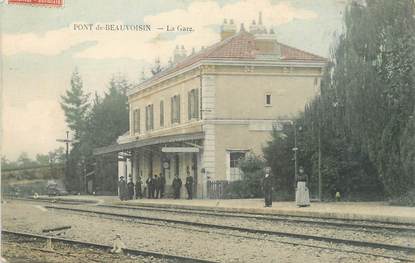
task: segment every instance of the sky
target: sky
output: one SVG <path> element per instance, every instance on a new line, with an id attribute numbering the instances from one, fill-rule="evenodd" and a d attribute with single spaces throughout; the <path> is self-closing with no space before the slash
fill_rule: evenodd
<path id="1" fill-rule="evenodd" d="M 1 65 L 2 113 L 1 152 L 10 160 L 15 160 L 21 152 L 26 152 L 32 157 L 39 153 L 44 154 L 61 146 L 56 140 L 65 136 L 66 127 L 64 115 L 59 103 L 61 97 L 70 86 L 70 78 L 75 67 L 81 73 L 85 92 L 103 94 L 108 87 L 108 83 L 112 76 L 120 74 L 125 76 L 133 83 L 139 83 L 143 69 L 148 77 L 149 70 L 156 57 L 160 58 L 162 64 L 166 64 L 176 45 L 184 45 L 189 52 L 194 48 L 197 52 L 203 46 L 207 46 L 219 41 L 219 30 L 224 18 L 234 19 L 236 24 L 244 23 L 246 29 L 253 19 L 257 20 L 258 12 L 262 11 L 264 24 L 275 31 L 280 42 L 329 58 L 330 47 L 341 31 L 343 10 L 347 0 L 232 0 L 226 1 L 166 0 L 65 0 L 62 8 L 50 8 L 8 4 L 6 0 L 0 0 Z M 151 31 L 79 30 L 80 25 L 93 24 L 94 29 L 99 25 L 104 26 L 108 24 L 123 25 L 151 25 Z M 193 28 L 193 32 L 169 32 L 165 30 L 167 25 L 174 27 L 180 26 Z"/>

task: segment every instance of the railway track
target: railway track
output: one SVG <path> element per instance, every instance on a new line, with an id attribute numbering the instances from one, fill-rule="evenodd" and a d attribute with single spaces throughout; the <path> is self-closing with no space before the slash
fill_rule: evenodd
<path id="1" fill-rule="evenodd" d="M 92 201 L 86 200 L 65 200 L 57 198 L 56 199 L 48 198 L 41 198 L 43 197 L 36 198 L 30 197 L 32 198 L 24 197 L 14 197 L 6 196 L 6 200 L 10 200 L 25 201 L 43 203 L 49 203 L 64 204 L 73 205 L 98 204 L 98 202 L 96 201 L 90 200 Z"/>
<path id="2" fill-rule="evenodd" d="M 137 204 L 131 205 L 119 205 L 101 204 L 96 201 L 82 200 L 72 200 L 37 198 L 21 198 L 12 197 L 11 199 L 23 201 L 46 203 L 76 205 L 95 205 L 102 207 L 121 210 L 126 209 L 137 210 L 156 211 L 185 214 L 206 215 L 220 217 L 226 217 L 251 219 L 275 222 L 279 222 L 300 223 L 312 225 L 321 225 L 333 227 L 340 227 L 355 228 L 363 231 L 378 230 L 382 231 L 386 230 L 398 232 L 403 232 L 407 234 L 415 234 L 415 224 L 390 222 L 376 222 L 352 219 L 315 218 L 313 217 L 287 215 L 267 215 L 247 212 L 225 211 L 220 211 L 213 209 L 187 208 L 183 207 L 177 208 L 169 208 L 146 205 L 141 205 Z"/>
<path id="3" fill-rule="evenodd" d="M 132 220 L 141 222 L 141 220 L 146 220 L 154 222 L 159 222 L 198 227 L 206 229 L 213 229 L 228 230 L 240 233 L 257 234 L 269 236 L 284 237 L 292 238 L 297 240 L 316 241 L 332 244 L 345 245 L 354 247 L 386 250 L 394 253 L 398 252 L 402 252 L 408 255 L 415 255 L 415 247 L 395 245 L 389 244 L 365 241 L 343 239 L 313 235 L 300 234 L 278 231 L 273 231 L 241 227 L 197 222 L 188 221 L 154 217 L 142 216 L 119 213 L 108 212 L 66 207 L 49 206 L 45 206 L 45 208 L 66 211 L 90 214 L 101 216 L 106 216 Z M 373 253 L 359 252 L 347 250 L 341 250 L 347 252 L 358 253 L 377 256 L 379 257 L 390 258 L 402 261 L 413 262 L 414 258 L 396 257 Z M 291 243 L 298 245 L 304 245 L 300 243 Z M 332 249 L 329 247 L 322 247 L 326 249 Z"/>
<path id="4" fill-rule="evenodd" d="M 206 210 L 189 208 L 190 209 L 176 208 L 166 208 L 150 206 L 130 205 L 116 205 L 100 204 L 99 207 L 104 207 L 114 209 L 126 209 L 137 210 L 156 211 L 185 214 L 206 215 L 219 217 L 246 218 L 244 219 L 264 220 L 274 222 L 280 222 L 301 223 L 313 225 L 321 225 L 335 227 L 340 227 L 355 228 L 365 230 L 386 230 L 398 232 L 402 232 L 415 234 L 415 224 L 377 223 L 360 220 L 345 220 L 312 218 L 308 218 L 297 216 L 264 215 L 241 212 L 227 212 Z"/>
<path id="5" fill-rule="evenodd" d="M 19 238 L 33 239 L 37 241 L 40 239 L 45 241 L 49 239 L 55 243 L 62 243 L 74 246 L 74 245 L 79 246 L 91 248 L 100 250 L 103 253 L 109 253 L 112 247 L 107 245 L 100 244 L 69 239 L 54 237 L 47 236 L 30 233 L 19 232 L 2 229 L 2 235 L 18 237 Z M 128 249 L 124 249 L 124 254 L 130 256 L 134 256 L 151 257 L 155 258 L 168 260 L 168 262 L 201 263 L 214 263 L 215 261 L 206 260 L 202 259 L 186 257 L 161 253 L 132 249 Z M 55 253 L 61 253 L 58 251 L 53 251 L 49 250 L 46 252 Z"/>

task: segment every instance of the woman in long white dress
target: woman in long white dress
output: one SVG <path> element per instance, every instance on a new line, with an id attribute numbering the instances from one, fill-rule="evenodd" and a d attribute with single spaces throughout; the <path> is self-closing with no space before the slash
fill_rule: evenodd
<path id="1" fill-rule="evenodd" d="M 308 177 L 304 172 L 303 168 L 301 166 L 299 169 L 299 174 L 296 179 L 297 179 L 296 198 L 296 205 L 300 207 L 305 207 L 310 206 L 309 190 L 308 189 L 307 185 Z"/>

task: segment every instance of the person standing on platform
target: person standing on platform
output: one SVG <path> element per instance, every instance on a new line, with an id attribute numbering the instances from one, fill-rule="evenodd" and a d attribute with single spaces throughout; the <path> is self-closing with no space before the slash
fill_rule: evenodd
<path id="1" fill-rule="evenodd" d="M 162 172 L 162 174 L 160 174 L 159 183 L 160 181 L 160 198 L 163 198 L 164 197 L 165 187 L 166 181 L 165 176 Z"/>
<path id="2" fill-rule="evenodd" d="M 136 182 L 135 186 L 136 188 L 136 199 L 140 199 L 139 198 L 141 199 L 143 197 L 142 194 L 142 183 L 141 176 L 138 176 Z"/>
<path id="3" fill-rule="evenodd" d="M 131 175 L 129 175 L 129 182 L 127 183 L 128 195 L 128 200 L 132 200 L 134 197 L 134 185 L 133 180 Z"/>
<path id="4" fill-rule="evenodd" d="M 124 176 L 121 176 L 119 181 L 118 184 L 118 189 L 119 197 L 121 201 L 126 200 L 127 188 L 127 186 L 125 181 Z"/>
<path id="5" fill-rule="evenodd" d="M 148 198 L 150 199 L 154 198 L 154 179 L 153 179 L 151 174 L 150 174 L 147 179 L 146 181 L 148 194 Z"/>
<path id="6" fill-rule="evenodd" d="M 160 178 L 156 175 L 154 175 L 154 189 L 155 195 L 154 193 L 154 198 L 158 199 L 160 195 Z"/>
<path id="7" fill-rule="evenodd" d="M 273 186 L 272 188 L 273 182 L 271 174 L 271 169 L 270 167 L 266 167 L 265 169 L 265 173 L 263 181 L 263 185 L 262 185 L 264 193 L 265 201 L 265 207 L 272 207 L 272 194 Z"/>
<path id="8" fill-rule="evenodd" d="M 172 185 L 174 192 L 174 199 L 180 199 L 180 192 L 182 184 L 182 182 L 180 178 L 179 178 L 177 174 L 173 180 Z"/>
<path id="9" fill-rule="evenodd" d="M 304 169 L 300 166 L 299 170 L 299 174 L 297 178 L 296 179 L 297 184 L 296 193 L 296 203 L 298 207 L 305 207 L 310 206 L 309 190 L 308 189 L 307 184 L 308 180 L 308 176 L 304 173 Z"/>
<path id="10" fill-rule="evenodd" d="M 188 199 L 190 200 L 192 199 L 193 189 L 193 178 L 190 174 L 189 168 L 187 168 L 187 174 L 185 186 L 187 190 L 188 195 Z"/>

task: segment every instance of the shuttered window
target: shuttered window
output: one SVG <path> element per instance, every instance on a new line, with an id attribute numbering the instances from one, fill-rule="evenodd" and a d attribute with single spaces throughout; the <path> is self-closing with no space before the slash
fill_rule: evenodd
<path id="1" fill-rule="evenodd" d="M 160 127 L 164 127 L 164 101 L 160 101 Z"/>
<path id="2" fill-rule="evenodd" d="M 154 117 L 153 112 L 154 114 L 153 108 L 153 104 L 146 106 L 146 130 L 149 131 L 154 129 Z"/>
<path id="3" fill-rule="evenodd" d="M 197 89 L 192 89 L 192 90 L 188 92 L 188 119 L 190 120 L 195 118 L 196 119 L 200 118 L 199 117 L 199 90 Z"/>
<path id="4" fill-rule="evenodd" d="M 135 109 L 133 112 L 133 129 L 134 133 L 140 133 L 140 109 Z"/>
<path id="5" fill-rule="evenodd" d="M 180 123 L 180 95 L 176 95 L 171 98 L 171 123 Z"/>

